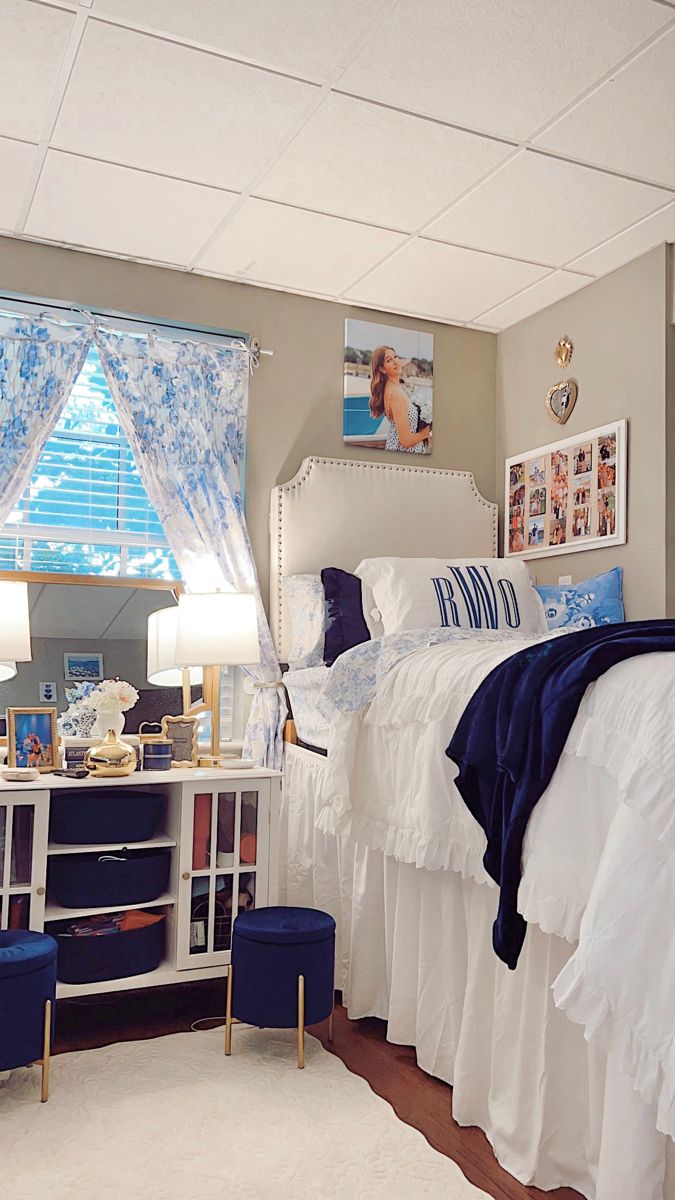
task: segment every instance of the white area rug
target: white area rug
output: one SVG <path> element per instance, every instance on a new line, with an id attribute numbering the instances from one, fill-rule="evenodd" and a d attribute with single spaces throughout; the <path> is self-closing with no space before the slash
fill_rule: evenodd
<path id="1" fill-rule="evenodd" d="M 0 1197 L 9 1200 L 257 1200 L 487 1200 L 485 1193 L 469 1184 L 455 1163 L 433 1150 L 419 1133 L 398 1120 L 391 1107 L 313 1038 L 306 1038 L 306 1070 L 296 1070 L 294 1032 L 240 1029 L 233 1030 L 233 1056 L 224 1057 L 222 1030 L 183 1034 L 58 1056 L 52 1061 L 52 1091 L 48 1104 L 39 1104 L 39 1068 L 14 1071 L 0 1089 Z"/>

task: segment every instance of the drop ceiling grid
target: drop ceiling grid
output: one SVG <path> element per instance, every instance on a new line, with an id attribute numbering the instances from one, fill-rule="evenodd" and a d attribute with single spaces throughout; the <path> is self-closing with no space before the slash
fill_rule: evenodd
<path id="1" fill-rule="evenodd" d="M 319 294 L 333 299 L 353 299 L 354 302 L 361 303 L 357 295 L 349 295 L 362 289 L 393 257 L 398 257 L 407 246 L 414 247 L 416 241 L 427 246 L 444 245 L 446 236 L 450 246 L 466 250 L 465 242 L 452 229 L 451 215 L 454 207 L 461 209 L 463 201 L 491 180 L 497 180 L 502 171 L 508 179 L 508 167 L 526 152 L 528 160 L 545 158 L 554 163 L 577 164 L 575 156 L 555 147 L 555 126 L 564 127 L 567 119 L 574 121 L 574 114 L 606 90 L 608 81 L 624 77 L 629 67 L 643 58 L 655 46 L 657 49 L 667 36 L 675 30 L 675 17 L 667 6 L 644 0 L 641 5 L 628 4 L 628 0 L 618 0 L 621 10 L 613 29 L 609 47 L 602 47 L 602 52 L 591 49 L 581 55 L 582 62 L 575 77 L 587 84 L 576 96 L 565 97 L 566 101 L 557 113 L 546 113 L 548 119 L 538 122 L 538 128 L 524 136 L 525 126 L 516 130 L 515 122 L 508 128 L 496 128 L 500 114 L 488 113 L 492 119 L 490 130 L 461 128 L 462 112 L 453 108 L 453 123 L 427 112 L 426 117 L 433 116 L 433 121 L 426 121 L 425 114 L 411 110 L 407 107 L 405 86 L 397 91 L 396 105 L 373 95 L 354 94 L 354 79 L 357 78 L 370 43 L 375 36 L 379 50 L 392 27 L 399 29 L 412 0 L 388 0 L 386 3 L 349 3 L 349 9 L 359 10 L 361 25 L 356 27 L 356 37 L 337 39 L 332 73 L 328 68 L 325 55 L 315 70 L 308 70 L 312 66 L 312 57 L 306 58 L 298 72 L 298 63 L 277 54 L 276 61 L 274 39 L 261 40 L 261 53 L 255 58 L 245 55 L 241 41 L 233 54 L 228 41 L 220 45 L 201 43 L 198 37 L 183 36 L 180 27 L 160 29 L 163 17 L 181 14 L 182 5 L 177 0 L 146 0 L 143 20 L 150 21 L 153 13 L 160 13 L 154 28 L 139 25 L 130 15 L 137 8 L 136 0 L 94 0 L 93 10 L 89 5 L 91 0 L 83 0 L 79 7 L 74 0 L 56 0 L 56 3 L 44 3 L 43 0 L 23 0 L 24 9 L 44 9 L 60 15 L 72 25 L 71 39 L 57 73 L 46 119 L 40 133 L 36 164 L 22 206 L 24 218 L 27 217 L 42 174 L 47 179 L 51 170 L 50 146 L 52 146 L 52 130 L 67 127 L 69 85 L 82 52 L 80 48 L 86 28 L 105 25 L 121 31 L 142 33 L 144 37 L 172 45 L 177 55 L 182 47 L 189 54 L 217 60 L 251 74 L 267 74 L 292 87 L 305 89 L 304 100 L 312 92 L 311 103 L 297 106 L 299 111 L 283 136 L 270 138 L 271 149 L 262 165 L 248 174 L 247 182 L 241 184 L 238 179 L 236 189 L 240 198 L 233 198 L 232 185 L 226 191 L 220 183 L 223 211 L 209 230 L 213 214 L 210 205 L 202 217 L 203 232 L 207 233 L 198 250 L 187 263 L 188 250 L 194 249 L 180 238 L 180 230 L 172 237 L 170 227 L 166 229 L 166 243 L 160 237 L 151 255 L 147 244 L 130 254 L 128 244 L 126 251 L 109 247 L 86 246 L 96 251 L 145 261 L 161 261 L 176 266 L 229 278 L 245 278 L 245 273 L 230 270 L 213 270 L 213 255 L 231 220 L 235 229 L 239 214 L 244 213 L 244 221 L 250 220 L 250 200 L 266 196 L 268 200 L 276 198 L 273 208 L 295 208 L 298 212 L 323 214 L 331 178 L 329 170 L 324 178 L 324 195 L 315 193 L 309 197 L 309 203 L 297 187 L 288 163 L 293 164 L 293 157 L 299 155 L 302 163 L 303 142 L 311 148 L 313 136 L 312 124 L 318 130 L 340 104 L 359 106 L 358 111 L 368 113 L 374 129 L 385 128 L 388 121 L 393 134 L 398 119 L 397 137 L 399 138 L 404 158 L 415 154 L 415 131 L 420 130 L 420 141 L 424 144 L 422 129 L 428 135 L 432 123 L 435 128 L 433 138 L 428 138 L 436 146 L 456 144 L 459 148 L 463 137 L 480 165 L 486 165 L 486 171 L 469 169 L 464 181 L 467 185 L 434 213 L 428 213 L 432 203 L 443 193 L 443 172 L 431 171 L 431 188 L 426 185 L 426 177 L 422 176 L 419 187 L 420 197 L 413 197 L 405 212 L 396 211 L 396 204 L 388 208 L 383 202 L 384 215 L 378 220 L 377 189 L 370 199 L 371 208 L 367 213 L 364 207 L 353 207 L 356 202 L 349 194 L 349 184 L 345 187 L 342 202 L 347 198 L 352 211 L 335 212 L 331 233 L 334 241 L 339 230 L 345 229 L 344 218 L 363 228 L 367 246 L 377 244 L 375 233 L 387 235 L 382 243 L 386 248 L 376 261 L 367 262 L 367 257 L 361 267 L 367 262 L 367 268 L 355 272 L 354 278 L 344 287 L 327 287 L 328 279 L 321 279 L 322 289 L 305 288 L 286 283 L 286 290 L 297 290 L 304 294 Z M 523 284 L 521 256 L 516 253 L 513 245 L 494 244 L 491 251 L 504 267 L 493 273 L 500 276 L 500 295 L 482 311 L 454 314 L 451 311 L 424 313 L 430 319 L 466 324 L 481 323 L 491 325 L 494 313 L 507 309 L 511 299 L 515 302 L 531 293 L 533 298 L 564 288 L 572 291 L 587 274 L 589 278 L 604 272 L 603 262 L 609 261 L 601 252 L 603 247 L 621 246 L 623 235 L 628 253 L 638 239 L 651 236 L 647 231 L 670 228 L 668 215 L 662 222 L 657 219 L 661 211 L 668 212 L 671 200 L 675 199 L 675 178 L 671 190 L 661 190 L 663 205 L 651 204 L 651 212 L 624 212 L 622 208 L 618 225 L 603 229 L 602 236 L 581 251 L 577 243 L 565 262 L 560 253 L 549 257 L 541 277 L 537 263 L 531 264 L 538 277 Z M 606 163 L 584 162 L 575 168 L 604 177 L 603 184 L 595 186 L 600 193 L 612 185 L 604 181 L 611 178 L 626 182 L 633 182 L 647 201 L 650 180 L 634 180 L 629 172 L 615 169 Z M 185 176 L 174 175 L 172 170 L 148 170 L 146 161 L 135 164 L 135 174 L 161 180 L 167 188 L 177 183 L 196 188 L 194 196 L 201 194 L 205 180 L 193 178 L 194 171 Z M 41 236 L 34 231 L 36 218 L 32 214 L 24 233 L 30 240 L 52 240 L 57 244 L 84 245 L 72 240 L 73 232 L 63 241 L 58 237 Z M 92 168 L 80 168 L 80 162 L 97 161 L 99 156 L 87 152 L 83 144 L 73 155 L 74 170 L 91 170 Z M 120 179 L 129 171 L 130 163 L 117 163 L 103 155 L 102 171 L 108 166 L 119 168 Z M 410 304 L 397 310 L 383 294 L 376 305 L 412 315 Z M 463 4 L 462 0 L 449 0 L 443 7 L 459 11 L 473 7 Z M 442 242 L 436 242 L 437 233 L 429 227 L 440 223 L 445 231 Z M 415 0 L 416 12 L 434 7 L 434 0 L 423 0 L 422 6 Z M 505 300 L 501 294 L 510 272 L 513 288 Z M 218 11 L 216 0 L 204 3 L 207 16 Z M 490 154 L 484 156 L 488 161 L 484 164 L 480 161 L 487 142 L 495 162 L 490 164 Z M 278 268 L 282 282 L 269 280 L 271 286 L 283 288 L 283 263 Z M 482 259 L 465 259 L 469 274 Z M 582 0 L 571 0 L 580 20 Z M 287 5 L 293 18 L 302 5 Z M 259 124 L 268 125 L 262 104 Z M 332 0 L 322 0 L 318 7 L 328 10 Z M 153 185 L 146 181 L 146 194 L 154 195 Z M 24 227 L 20 220 L 14 231 L 21 236 Z M 273 0 L 261 0 L 262 6 L 269 10 Z M 574 39 L 574 28 L 566 29 L 565 36 Z M 22 0 L 4 0 L 16 8 Z M 607 61 L 607 54 L 619 55 L 615 62 Z M 66 101 L 65 116 L 63 122 L 58 119 Z M 367 225 L 372 228 L 371 243 L 368 242 Z M 374 92 L 373 84 L 368 82 L 364 90 Z M 239 7 L 245 3 L 251 8 L 249 0 L 239 0 Z M 554 0 L 545 0 L 544 8 L 550 7 Z M 385 73 L 375 73 L 380 84 Z M 0 216 L 2 212 L 3 194 L 0 192 Z M 336 262 L 333 284 L 338 282 Z M 601 10 L 609 0 L 601 0 L 599 7 Z M 167 250 L 180 251 L 176 254 L 178 261 Z M 485 245 L 475 247 L 475 252 L 486 249 Z M 469 114 L 474 122 L 477 114 L 472 110 Z M 406 237 L 401 241 L 400 233 L 402 226 Z M 23 142 L 25 134 L 13 140 Z M 414 177 L 405 186 L 414 186 Z M 418 101 L 413 96 L 414 108 L 417 109 Z M 437 192 L 432 185 L 439 179 Z M 422 244 L 421 251 L 425 255 L 429 254 Z M 598 76 L 598 65 L 605 67 Z M 292 266 L 293 248 L 288 263 Z M 288 54 L 288 45 L 280 49 Z M 560 170 L 559 167 L 551 166 L 550 171 Z M 0 134 L 5 134 L 5 128 L 0 126 Z M 72 61 L 69 65 L 68 56 L 70 50 Z M 30 137 L 24 143 L 30 147 Z M 460 281 L 466 293 L 465 281 Z M 552 37 L 549 27 L 547 37 Z M 539 0 L 539 11 L 543 11 Z"/>

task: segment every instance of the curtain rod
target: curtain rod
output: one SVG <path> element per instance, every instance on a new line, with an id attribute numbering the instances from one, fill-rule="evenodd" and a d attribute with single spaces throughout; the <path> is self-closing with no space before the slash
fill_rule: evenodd
<path id="1" fill-rule="evenodd" d="M 96 312 L 77 305 L 62 305 L 46 303 L 46 307 L 29 298 L 7 297 L 0 295 L 0 307 L 3 300 L 18 308 L 22 305 L 38 310 L 38 318 L 58 325 L 65 326 L 74 322 L 49 314 L 55 310 L 65 313 L 73 313 L 85 318 L 93 328 L 114 328 L 115 317 L 110 314 Z M 251 371 L 260 367 L 260 356 L 274 357 L 274 351 L 262 348 L 258 337 L 249 335 L 247 344 L 244 335 L 220 334 L 214 330 L 215 337 L 230 338 L 226 348 L 245 352 L 248 357 Z M 129 332 L 130 336 L 143 336 L 144 332 L 166 341 L 175 341 L 180 340 L 161 331 L 171 329 L 186 329 L 177 323 L 165 324 L 157 321 L 153 322 L 131 316 L 120 315 L 117 320 L 146 326 L 145 331 L 123 330 L 119 332 Z M 194 346 L 208 344 L 208 338 L 198 339 L 181 338 L 182 343 Z M 208 335 L 212 332 L 204 330 Z"/>

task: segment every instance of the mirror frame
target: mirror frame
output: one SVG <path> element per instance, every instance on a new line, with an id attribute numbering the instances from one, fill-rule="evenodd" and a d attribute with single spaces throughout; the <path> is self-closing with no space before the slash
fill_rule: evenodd
<path id="1" fill-rule="evenodd" d="M 182 581 L 178 580 L 174 581 L 150 579 L 138 579 L 134 577 L 101 576 L 70 574 L 56 572 L 0 571 L 0 581 L 13 581 L 37 584 L 57 584 L 85 586 L 106 586 L 127 587 L 134 586 L 151 590 L 172 592 L 176 600 L 183 591 Z M 7 746 L 7 736 L 0 736 L 0 745 Z"/>
<path id="2" fill-rule="evenodd" d="M 84 575 L 54 572 L 11 571 L 0 571 L 0 581 L 17 581 L 35 584 L 59 584 L 85 586 L 98 586 L 135 587 L 161 591 L 171 591 L 176 597 L 184 591 L 182 581 L 175 580 L 144 579 L 133 577 Z"/>

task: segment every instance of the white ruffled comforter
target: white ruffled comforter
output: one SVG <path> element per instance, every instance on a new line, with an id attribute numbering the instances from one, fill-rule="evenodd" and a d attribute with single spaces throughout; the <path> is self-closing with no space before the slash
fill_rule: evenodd
<path id="1" fill-rule="evenodd" d="M 632 659 L 615 666 L 587 689 L 554 777 L 531 817 L 525 840 L 518 908 L 527 921 L 580 945 L 555 984 L 556 1003 L 593 1036 L 616 1050 L 622 1067 L 645 1099 L 658 1105 L 660 1131 L 675 1136 L 675 657 L 665 652 Z M 316 824 L 325 832 L 344 834 L 399 860 L 429 869 L 450 869 L 494 887 L 481 865 L 486 839 L 453 785 L 458 770 L 444 754 L 456 725 L 474 690 L 496 665 L 528 644 L 520 639 L 498 640 L 488 636 L 413 649 L 379 678 L 373 700 L 358 709 L 343 700 L 350 662 L 343 661 L 341 687 L 334 687 L 323 807 Z"/>

